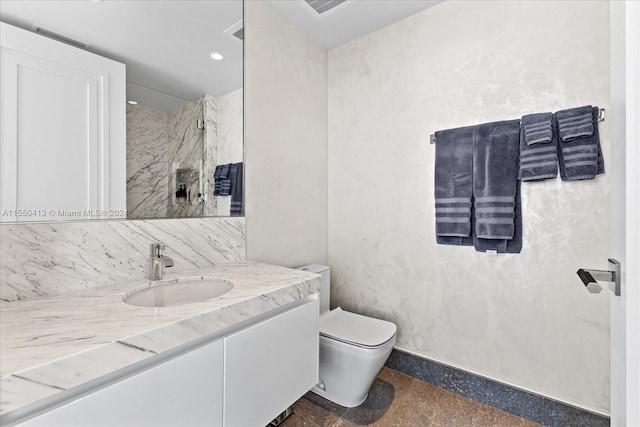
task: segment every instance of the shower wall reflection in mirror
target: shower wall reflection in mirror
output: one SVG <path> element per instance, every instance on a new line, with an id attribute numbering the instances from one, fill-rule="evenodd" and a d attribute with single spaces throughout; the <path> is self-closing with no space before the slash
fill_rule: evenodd
<path id="1" fill-rule="evenodd" d="M 208 94 L 187 102 L 176 98 L 176 104 L 168 103 L 168 108 L 158 108 L 155 103 L 133 100 L 142 98 L 129 95 L 136 90 L 128 84 L 128 103 L 126 112 L 127 132 L 127 218 L 193 217 L 198 216 L 229 216 L 233 186 L 243 184 L 235 178 L 232 182 L 229 170 L 223 177 L 218 177 L 218 189 L 214 175 L 217 166 L 241 163 L 243 158 L 242 145 L 242 88 L 217 97 Z"/>
<path id="2" fill-rule="evenodd" d="M 132 1 L 59 1 L 55 0 L 33 1 L 3 0 L 0 16 L 2 22 L 51 37 L 63 43 L 84 44 L 81 48 L 126 65 L 126 218 L 160 218 L 243 215 L 243 90 L 242 86 L 243 54 L 242 0 L 178 1 L 155 0 Z M 63 186 L 46 191 L 65 191 Z M 47 220 L 63 220 L 69 218 L 47 218 Z"/>

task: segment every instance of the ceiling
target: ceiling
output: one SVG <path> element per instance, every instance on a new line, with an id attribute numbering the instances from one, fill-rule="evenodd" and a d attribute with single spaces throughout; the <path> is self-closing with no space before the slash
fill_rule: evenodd
<path id="1" fill-rule="evenodd" d="M 334 9 L 319 15 L 302 0 L 266 0 L 270 6 L 309 35 L 318 43 L 326 48 L 330 49 L 401 20 L 412 15 L 442 2 L 444 0 L 347 0 Z M 321 2 L 327 0 L 315 0 Z"/>
<path id="2" fill-rule="evenodd" d="M 243 78 L 242 73 L 243 56 L 242 41 L 223 32 L 242 21 L 243 0 L 73 0 L 0 0 L 0 20 L 30 30 L 36 25 L 91 44 L 87 50 L 123 63 L 127 64 L 127 97 L 148 106 L 167 111 L 206 94 L 220 96 L 242 87 Z M 270 6 L 308 34 L 321 45 L 330 49 L 395 22 L 437 4 L 441 0 L 346 0 L 338 7 L 324 14 L 318 19 L 315 12 L 302 0 L 266 0 Z M 212 50 L 224 55 L 224 61 L 214 61 L 209 57 Z"/>

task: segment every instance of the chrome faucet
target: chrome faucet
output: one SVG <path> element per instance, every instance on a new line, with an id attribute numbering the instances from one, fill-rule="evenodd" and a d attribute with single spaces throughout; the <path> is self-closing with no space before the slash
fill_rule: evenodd
<path id="1" fill-rule="evenodd" d="M 163 251 L 165 250 L 165 245 L 157 243 L 150 244 L 149 280 L 158 280 L 162 279 L 164 267 L 172 267 L 174 264 L 173 260 L 169 257 L 163 255 Z"/>

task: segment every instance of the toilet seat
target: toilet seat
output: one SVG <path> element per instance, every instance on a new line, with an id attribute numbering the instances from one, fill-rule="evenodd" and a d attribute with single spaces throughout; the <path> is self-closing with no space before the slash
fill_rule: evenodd
<path id="1" fill-rule="evenodd" d="M 321 336 L 333 339 L 357 346 L 368 348 L 374 348 L 382 346 L 394 337 L 397 329 L 394 323 L 361 315 L 343 310 L 339 307 L 331 311 L 325 313 L 320 316 L 319 332 Z"/>

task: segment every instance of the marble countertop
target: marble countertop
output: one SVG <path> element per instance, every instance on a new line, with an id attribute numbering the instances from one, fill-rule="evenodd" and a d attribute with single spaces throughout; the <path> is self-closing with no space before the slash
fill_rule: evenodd
<path id="1" fill-rule="evenodd" d="M 0 414 L 4 414 L 177 347 L 318 292 L 320 285 L 320 276 L 304 271 L 251 262 L 242 262 L 219 265 L 183 273 L 178 276 L 190 276 L 204 275 L 228 280 L 234 283 L 234 288 L 223 296 L 208 301 L 170 307 L 150 308 L 132 306 L 122 302 L 122 296 L 150 281 L 139 280 L 115 284 L 62 296 L 36 298 L 0 303 Z M 168 269 L 165 280 L 179 275 L 170 275 Z"/>

